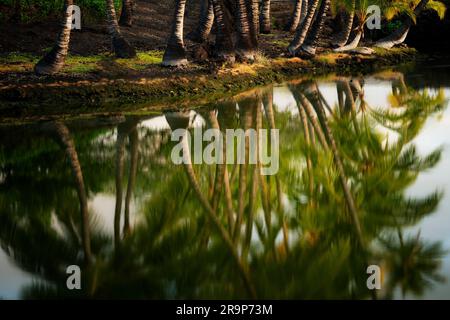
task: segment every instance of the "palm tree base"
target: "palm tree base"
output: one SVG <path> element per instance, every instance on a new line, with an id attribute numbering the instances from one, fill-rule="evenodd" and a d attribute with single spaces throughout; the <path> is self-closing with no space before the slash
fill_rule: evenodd
<path id="1" fill-rule="evenodd" d="M 305 45 L 298 50 L 297 51 L 295 55 L 303 59 L 309 59 L 313 58 L 316 54 L 316 49 L 317 48 Z"/>
<path id="2" fill-rule="evenodd" d="M 164 58 L 162 64 L 163 66 L 170 67 L 179 67 L 184 66 L 188 64 L 188 60 L 184 57 L 182 58 Z"/>
<path id="3" fill-rule="evenodd" d="M 289 46 L 287 50 L 289 55 L 292 57 L 295 57 L 297 53 L 297 49 L 299 48 L 293 46 Z"/>
<path id="4" fill-rule="evenodd" d="M 53 50 L 50 52 L 41 59 L 35 66 L 34 70 L 37 75 L 52 75 L 57 73 L 61 70 L 64 65 L 64 58 L 60 57 L 58 58 L 54 52 Z"/>
<path id="5" fill-rule="evenodd" d="M 237 57 L 239 61 L 244 62 L 251 62 L 255 61 L 255 52 L 252 50 L 238 50 L 237 53 Z"/>
<path id="6" fill-rule="evenodd" d="M 60 68 L 56 68 L 54 65 L 50 65 L 46 63 L 38 63 L 35 67 L 35 69 L 34 70 L 37 75 L 52 75 L 58 73 Z"/>

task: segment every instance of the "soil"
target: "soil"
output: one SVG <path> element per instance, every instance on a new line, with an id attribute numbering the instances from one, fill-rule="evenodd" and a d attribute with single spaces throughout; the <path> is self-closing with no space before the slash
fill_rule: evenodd
<path id="1" fill-rule="evenodd" d="M 174 0 L 136 0 L 136 5 L 134 23 L 132 27 L 121 27 L 121 31 L 127 40 L 138 50 L 164 50 L 170 30 L 174 9 Z M 49 20 L 31 24 L 14 24 L 8 23 L 0 26 L 0 54 L 15 52 L 24 52 L 42 55 L 44 51 L 53 45 L 59 30 L 60 21 L 56 16 Z M 83 21 L 82 15 L 82 30 L 73 30 L 70 47 L 70 54 L 83 55 L 93 55 L 110 51 L 111 46 L 105 21 Z M 293 9 L 292 1 L 275 1 L 272 7 L 272 13 L 275 26 L 283 26 Z M 185 34 L 191 32 L 195 27 L 198 20 L 199 6 L 199 1 L 187 1 L 185 19 Z"/>
<path id="2" fill-rule="evenodd" d="M 210 70 L 200 67 L 194 73 L 178 69 L 159 77 L 154 76 L 137 78 L 124 77 L 120 78 L 105 78 L 93 80 L 65 80 L 7 85 L 0 88 L 0 123 L 38 119 L 85 114 L 116 112 L 140 112 L 152 110 L 172 109 L 202 105 L 230 97 L 240 92 L 259 86 L 281 82 L 296 78 L 314 78 L 333 73 L 344 75 L 360 75 L 380 71 L 387 67 L 401 64 L 413 60 L 417 54 L 414 49 L 400 48 L 393 50 L 381 51 L 369 56 L 329 53 L 324 53 L 311 60 L 304 60 L 297 58 L 279 58 L 251 64 L 237 63 L 232 66 L 217 67 Z"/>

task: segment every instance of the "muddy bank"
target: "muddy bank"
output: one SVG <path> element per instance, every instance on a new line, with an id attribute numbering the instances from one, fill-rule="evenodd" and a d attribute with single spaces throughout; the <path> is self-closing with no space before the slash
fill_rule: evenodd
<path id="1" fill-rule="evenodd" d="M 251 64 L 236 64 L 232 66 L 224 66 L 210 70 L 206 68 L 200 69 L 193 73 L 188 73 L 181 70 L 171 70 L 170 75 L 150 78 L 134 76 L 130 78 L 45 82 L 5 85 L 0 88 L 0 121 L 46 115 L 55 115 L 138 110 L 156 108 L 175 108 L 187 105 L 203 104 L 223 98 L 253 87 L 300 77 L 313 77 L 333 73 L 345 75 L 358 75 L 379 71 L 384 68 L 412 61 L 418 56 L 414 49 L 399 48 L 387 51 L 380 50 L 370 56 L 329 53 L 325 52 L 311 60 L 302 60 L 298 58 L 287 58 L 267 59 Z"/>

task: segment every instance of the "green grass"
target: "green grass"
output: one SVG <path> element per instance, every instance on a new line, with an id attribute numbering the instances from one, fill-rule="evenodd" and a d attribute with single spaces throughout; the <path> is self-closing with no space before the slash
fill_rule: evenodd
<path id="1" fill-rule="evenodd" d="M 374 50 L 376 55 L 382 57 L 387 57 L 391 56 L 395 54 L 400 54 L 404 53 L 405 54 L 410 53 L 415 51 L 416 50 L 412 48 L 396 47 L 389 49 L 380 48 L 376 47 L 373 47 Z"/>
<path id="2" fill-rule="evenodd" d="M 107 68 L 108 64 L 117 64 L 125 69 L 129 69 L 138 71 L 146 69 L 151 65 L 156 65 L 162 63 L 163 51 L 153 50 L 142 52 L 137 52 L 137 57 L 132 59 L 118 59 L 110 54 L 102 54 L 89 56 L 69 55 L 66 59 L 63 71 L 65 73 L 76 73 L 81 74 L 99 71 Z M 0 73 L 15 72 L 24 72 L 33 70 L 35 64 L 39 61 L 40 57 L 35 55 L 24 53 L 11 53 L 7 55 L 0 56 Z"/>
<path id="3" fill-rule="evenodd" d="M 7 54 L 9 55 L 0 56 L 0 64 L 13 64 L 26 63 L 30 63 L 37 62 L 38 58 L 35 56 L 31 54 L 25 53 L 18 53 L 15 52 L 11 53 Z"/>
<path id="4" fill-rule="evenodd" d="M 153 64 L 161 64 L 163 56 L 163 51 L 154 50 L 143 52 L 138 52 L 136 58 L 132 59 L 115 59 L 115 62 L 127 68 L 135 70 L 142 70 Z"/>

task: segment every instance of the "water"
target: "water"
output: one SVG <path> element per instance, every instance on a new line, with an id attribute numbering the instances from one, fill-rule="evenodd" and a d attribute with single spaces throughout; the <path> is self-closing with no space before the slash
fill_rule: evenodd
<path id="1" fill-rule="evenodd" d="M 118 115 L 0 127 L 0 297 L 9 299 L 55 297 L 132 298 L 298 298 L 343 298 L 450 299 L 450 220 L 450 187 L 448 178 L 450 167 L 450 112 L 446 98 L 450 95 L 449 65 L 380 73 L 362 78 L 332 76 L 315 81 L 297 81 L 256 89 L 213 105 L 164 114 Z M 201 164 L 175 165 L 170 154 L 178 142 L 171 140 L 171 129 L 189 127 L 191 133 L 197 128 L 209 128 L 218 124 L 222 130 L 231 128 L 280 129 L 279 170 L 275 175 L 261 176 L 258 165 L 228 165 L 223 176 L 224 166 Z M 371 291 L 366 287 L 368 265 L 380 266 L 381 290 Z M 81 290 L 67 290 L 68 265 L 81 266 Z M 322 110 L 327 114 L 326 125 L 315 117 Z"/>

